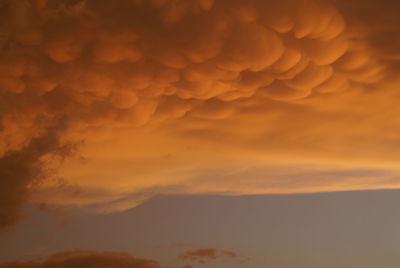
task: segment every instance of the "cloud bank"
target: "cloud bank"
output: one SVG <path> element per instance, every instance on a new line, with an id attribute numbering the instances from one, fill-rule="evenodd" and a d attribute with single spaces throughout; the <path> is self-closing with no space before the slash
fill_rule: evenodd
<path id="1" fill-rule="evenodd" d="M 134 155 L 121 151 L 108 154 L 118 159 L 123 156 L 127 167 L 133 161 L 139 165 L 132 185 L 121 178 L 118 191 L 99 197 L 75 198 L 79 205 L 122 198 L 133 191 L 163 188 L 180 188 L 172 192 L 190 192 L 180 179 L 167 180 L 182 165 L 159 163 L 149 156 L 149 148 L 140 148 L 142 143 L 156 148 L 166 133 L 176 132 L 173 140 L 209 140 L 209 146 L 215 143 L 219 134 L 224 134 L 227 148 L 231 142 L 250 149 L 241 150 L 236 158 L 259 154 L 248 141 L 264 137 L 258 147 L 266 149 L 261 153 L 277 151 L 296 155 L 304 140 L 316 139 L 322 133 L 321 146 L 310 153 L 320 156 L 327 136 L 330 144 L 339 144 L 338 151 L 356 141 L 345 138 L 363 131 L 348 132 L 347 127 L 371 114 L 371 110 L 360 108 L 367 104 L 383 109 L 395 104 L 380 86 L 388 81 L 398 66 L 397 40 L 392 33 L 398 33 L 399 23 L 394 13 L 387 21 L 378 12 L 396 7 L 394 1 L 383 1 L 383 9 L 377 1 L 360 2 L 304 0 L 265 1 L 257 0 L 118 0 L 114 1 L 96 0 L 6 0 L 0 2 L 0 171 L 2 182 L 0 204 L 2 211 L 0 228 L 13 224 L 18 217 L 20 207 L 29 197 L 31 190 L 46 175 L 42 172 L 53 155 L 65 156 L 68 147 L 83 140 L 95 143 L 102 131 L 112 133 L 120 127 L 135 129 L 123 141 L 125 147 L 136 146 L 128 151 L 137 151 Z M 93 177 L 93 171 L 70 176 L 66 176 L 67 181 L 85 188 L 108 188 L 109 178 Z M 383 121 L 390 122 L 383 126 L 390 130 L 395 119 L 385 116 L 371 120 L 365 130 L 375 129 Z M 183 164 L 196 166 L 200 161 L 203 168 L 211 168 L 215 165 L 206 161 L 209 154 L 204 153 Z M 139 166 L 148 159 L 163 172 L 152 174 L 148 165 Z M 325 128 L 321 122 L 328 117 L 337 128 Z M 88 154 L 95 157 L 101 157 L 101 150 L 93 149 Z M 340 117 L 350 107 L 349 120 Z M 222 192 L 211 186 L 203 192 Z M 357 14 L 358 7 L 364 7 L 368 12 Z M 267 130 L 255 127 L 254 123 L 266 125 Z M 332 132 L 345 133 L 336 140 Z M 292 130 L 301 134 L 294 138 L 289 135 Z M 382 103 L 376 103 L 376 96 L 383 96 Z M 378 134 L 372 141 L 383 142 Z M 178 144 L 175 148 L 186 148 L 187 144 Z M 152 126 L 151 133 L 146 133 L 148 124 Z M 228 127 L 220 127 L 222 121 L 227 122 Z M 301 125 L 311 125 L 308 132 Z M 222 156 L 234 151 L 228 148 Z M 149 196 L 159 191 L 149 190 Z M 232 122 L 241 123 L 236 129 Z"/>

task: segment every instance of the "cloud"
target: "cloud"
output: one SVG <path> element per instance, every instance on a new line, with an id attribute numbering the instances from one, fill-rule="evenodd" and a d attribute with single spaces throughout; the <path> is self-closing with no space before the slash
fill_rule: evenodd
<path id="1" fill-rule="evenodd" d="M 347 32 L 344 17 L 331 5 L 310 0 L 306 9 L 296 1 L 239 1 L 137 1 L 119 0 L 112 4 L 102 1 L 32 1 L 4 1 L 1 8 L 5 18 L 1 27 L 3 36 L 0 63 L 2 74 L 0 81 L 5 106 L 2 110 L 4 143 L 1 148 L 3 152 L 12 149 L 18 149 L 45 130 L 49 122 L 60 117 L 67 117 L 73 127 L 87 127 L 114 124 L 142 125 L 152 119 L 163 117 L 180 117 L 194 109 L 197 116 L 211 118 L 225 117 L 231 114 L 224 103 L 253 96 L 258 91 L 265 98 L 284 100 L 301 99 L 311 95 L 346 89 L 351 85 L 366 84 L 378 81 L 384 74 L 382 68 L 383 60 L 368 49 L 367 38 L 353 36 Z M 43 121 L 43 125 L 32 124 L 39 118 Z M 13 135 L 15 131 L 20 133 L 18 139 Z"/>
<path id="2" fill-rule="evenodd" d="M 63 158 L 74 149 L 68 145 L 61 147 L 58 142 L 57 129 L 50 129 L 45 135 L 31 140 L 28 145 L 21 150 L 15 151 L 10 151 L 0 158 L 0 192 L 1 196 L 0 203 L 0 231 L 2 231 L 12 224 L 16 223 L 20 216 L 19 209 L 22 204 L 28 200 L 29 188 L 34 186 L 34 184 L 39 184 L 47 172 L 46 169 L 39 160 L 43 156 L 50 153 L 54 157 L 59 156 Z"/>
<path id="3" fill-rule="evenodd" d="M 74 267 L 78 268 L 83 267 L 91 268 L 110 267 L 143 268 L 161 268 L 162 266 L 157 262 L 152 260 L 139 258 L 134 257 L 127 253 L 119 252 L 109 252 L 87 251 L 76 249 L 73 250 L 56 253 L 43 260 L 20 261 L 0 262 L 0 268 L 55 268 Z M 237 254 L 233 251 L 221 250 L 213 248 L 205 248 L 185 252 L 179 257 L 183 261 L 194 261 L 200 263 L 204 263 L 208 260 L 226 257 L 227 258 L 236 258 Z M 190 264 L 181 268 L 191 268 Z"/>
<path id="4" fill-rule="evenodd" d="M 333 2 L 345 16 L 361 30 L 365 33 L 369 44 L 371 44 L 375 51 L 374 52 L 387 61 L 385 62 L 390 63 L 392 70 L 393 71 L 398 69 L 399 52 L 397 48 L 399 40 L 399 25 L 400 21 L 395 10 L 399 8 L 400 6 L 397 1 L 387 0 L 380 1 L 376 0 L 360 1 L 350 1 L 333 0 Z"/>
<path id="5" fill-rule="evenodd" d="M 177 171 L 186 166 L 213 168 L 217 160 L 225 167 L 227 162 L 238 163 L 238 157 L 248 157 L 247 162 L 266 162 L 262 155 L 277 158 L 281 155 L 306 155 L 308 160 L 353 157 L 356 152 L 345 147 L 361 148 L 360 154 L 377 154 L 371 158 L 394 156 L 387 143 L 396 141 L 389 135 L 376 130 L 379 126 L 394 132 L 395 119 L 384 114 L 381 119 L 371 119 L 372 114 L 396 108 L 391 97 L 396 95 L 388 82 L 398 68 L 397 37 L 399 22 L 394 13 L 396 3 L 386 0 L 381 8 L 378 1 L 351 2 L 346 1 L 288 0 L 155 0 L 151 1 L 133 0 L 26 0 L 16 1 L 0 1 L 0 172 L 9 194 L 0 196 L 0 204 L 6 208 L 0 225 L 5 226 L 15 222 L 20 206 L 26 201 L 40 178 L 44 178 L 50 156 L 59 153 L 65 147 L 85 140 L 88 145 L 83 150 L 95 164 L 59 170 L 67 182 L 88 192 L 92 189 L 107 189 L 111 177 L 118 175 L 113 192 L 91 198 L 64 199 L 64 203 L 84 204 L 118 200 L 144 189 L 167 189 L 185 182 L 184 189 L 196 188 Z M 217 144 L 221 154 L 215 158 L 203 149 L 201 154 L 187 153 L 185 148 L 193 146 L 198 138 L 204 149 Z M 106 157 L 96 145 L 102 140 L 122 140 L 124 151 L 109 150 Z M 47 139 L 50 131 L 55 144 L 32 154 L 32 144 Z M 173 151 L 180 156 L 167 159 L 154 158 L 157 152 L 165 149 L 168 156 Z M 116 137 L 122 128 L 130 130 L 129 135 Z M 108 167 L 123 165 L 118 171 L 104 167 L 106 161 Z M 356 12 L 359 5 L 369 12 Z M 205 192 L 220 192 L 212 186 Z M 51 201 L 53 197 L 44 196 L 42 201 Z M 51 189 L 44 181 L 39 187 Z M 360 119 L 366 119 L 369 125 L 360 123 Z M 369 132 L 371 137 L 358 138 Z M 106 132 L 111 138 L 100 138 Z M 382 18 L 388 12 L 390 20 Z M 129 168 L 134 163 L 134 174 Z M 226 154 L 234 154 L 233 159 Z"/>
<path id="6" fill-rule="evenodd" d="M 43 268 L 55 268 L 74 267 L 78 268 L 83 267 L 93 268 L 108 267 L 146 268 L 160 268 L 161 266 L 156 262 L 151 260 L 136 258 L 126 253 L 110 252 L 98 252 L 90 251 L 72 250 L 74 251 L 69 251 L 57 253 L 49 257 L 43 261 L 17 261 L 2 263 L 0 263 L 0 268 Z"/>
<path id="7" fill-rule="evenodd" d="M 226 257 L 231 258 L 235 258 L 237 257 L 237 253 L 233 251 L 225 250 L 221 250 L 214 248 L 199 248 L 201 249 L 190 250 L 183 253 L 179 256 L 180 259 L 184 261 L 192 261 L 200 263 L 204 263 L 208 260 L 213 260 Z"/>

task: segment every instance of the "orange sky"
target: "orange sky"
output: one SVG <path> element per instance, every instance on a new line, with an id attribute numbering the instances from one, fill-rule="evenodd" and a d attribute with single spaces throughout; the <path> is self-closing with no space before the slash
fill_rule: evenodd
<path id="1" fill-rule="evenodd" d="M 271 265 L 283 267 L 353 267 L 389 267 L 398 261 L 398 191 L 369 191 L 365 190 L 400 189 L 400 90 L 400 30 L 400 1 L 390 0 L 0 0 L 0 268 L 49 267 L 89 267 L 168 268 L 178 268 L 243 266 L 256 268 Z M 73 215 L 70 227 L 55 228 L 53 216 L 66 225 L 64 210 Z M 25 262 L 27 255 L 43 259 Z M 31 212 L 35 206 L 43 212 Z"/>
<path id="2" fill-rule="evenodd" d="M 398 31 L 397 17 L 389 11 L 377 10 L 375 15 L 367 12 L 373 10 L 374 2 L 356 2 L 368 10 L 357 16 L 354 5 L 342 1 L 296 0 L 275 1 L 247 0 L 153 0 L 84 1 L 22 0 L 1 2 L 0 81 L 1 104 L 0 175 L 5 178 L 2 184 L 9 191 L 1 197 L 2 219 L 0 225 L 5 227 L 17 221 L 20 207 L 26 202 L 86 206 L 104 212 L 130 208 L 157 194 L 250 194 L 337 191 L 361 189 L 399 188 L 397 177 L 399 153 L 398 80 L 393 74 L 397 72 L 399 54 L 386 42 L 399 42 L 389 34 Z"/>

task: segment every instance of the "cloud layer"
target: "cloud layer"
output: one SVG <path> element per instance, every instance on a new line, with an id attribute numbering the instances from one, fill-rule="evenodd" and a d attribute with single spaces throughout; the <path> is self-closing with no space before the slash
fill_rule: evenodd
<path id="1" fill-rule="evenodd" d="M 262 153 L 274 151 L 296 152 L 304 140 L 311 139 L 321 134 L 321 144 L 327 139 L 330 144 L 351 145 L 352 141 L 332 141 L 332 128 L 323 128 L 321 121 L 336 108 L 332 121 L 342 138 L 351 133 L 346 130 L 352 122 L 370 115 L 371 111 L 356 108 L 348 114 L 350 120 L 340 118 L 344 104 L 351 105 L 362 99 L 357 105 L 375 104 L 371 97 L 358 97 L 377 91 L 383 102 L 375 106 L 383 109 L 390 99 L 379 86 L 398 68 L 397 38 L 392 37 L 400 26 L 394 14 L 389 22 L 372 13 L 355 14 L 358 4 L 371 12 L 379 3 L 375 1 L 357 2 L 357 7 L 344 1 L 292 0 L 277 1 L 247 0 L 115 0 L 32 0 L 0 1 L 0 174 L 2 178 L 0 204 L 1 212 L 0 229 L 16 222 L 20 206 L 28 199 L 28 195 L 44 175 L 48 163 L 56 155 L 66 156 L 73 144 L 85 140 L 89 143 L 96 140 L 102 131 L 113 133 L 117 127 L 134 128 L 132 137 L 124 137 L 124 146 L 135 145 L 136 155 L 121 151 L 109 155 L 139 162 L 138 178 L 127 178 L 135 184 L 122 182 L 117 187 L 130 190 L 124 192 L 119 190 L 106 196 L 76 198 L 76 204 L 84 204 L 123 198 L 133 191 L 147 189 L 150 193 L 141 194 L 134 204 L 157 192 L 158 188 L 179 188 L 178 192 L 187 192 L 187 185 L 182 185 L 180 179 L 169 180 L 169 175 L 183 164 L 151 163 L 162 171 L 157 174 L 147 172 L 150 168 L 139 164 L 148 160 L 148 148 L 139 148 L 142 144 L 152 144 L 154 151 L 166 132 L 175 132 L 174 141 L 208 136 L 213 145 L 219 133 L 230 130 L 231 142 L 250 148 L 239 152 L 256 152 L 245 142 L 268 132 L 270 144 L 257 143 L 259 147 L 266 148 Z M 109 186 L 98 177 L 78 175 L 68 181 L 94 191 Z M 202 168 L 213 168 L 214 164 L 207 161 L 208 154 L 194 156 L 191 166 L 203 162 Z M 300 140 L 287 134 L 312 121 L 310 131 L 300 130 Z M 246 122 L 252 125 L 256 122 L 266 126 L 267 130 L 253 126 L 245 130 Z M 202 191 L 219 192 L 222 190 L 211 187 Z M 146 133 L 145 125 L 152 125 L 151 133 Z M 239 122 L 242 127 L 232 127 L 232 121 Z M 310 154 L 320 155 L 322 146 Z M 188 144 L 178 144 L 177 149 L 184 148 Z M 219 125 L 224 119 L 228 127 Z M 322 117 L 316 110 L 326 112 Z M 369 126 L 377 127 L 376 120 Z M 102 155 L 99 149 L 94 157 Z M 227 149 L 222 155 L 233 152 Z"/>

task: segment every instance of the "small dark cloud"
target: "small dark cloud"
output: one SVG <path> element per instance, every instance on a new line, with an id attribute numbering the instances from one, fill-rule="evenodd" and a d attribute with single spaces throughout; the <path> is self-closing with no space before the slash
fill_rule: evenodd
<path id="1" fill-rule="evenodd" d="M 190 250 L 183 253 L 179 256 L 179 259 L 185 261 L 193 261 L 202 264 L 209 260 L 214 260 L 222 258 L 235 258 L 237 257 L 237 253 L 233 251 L 226 250 L 214 248 L 200 248 L 198 249 Z"/>

